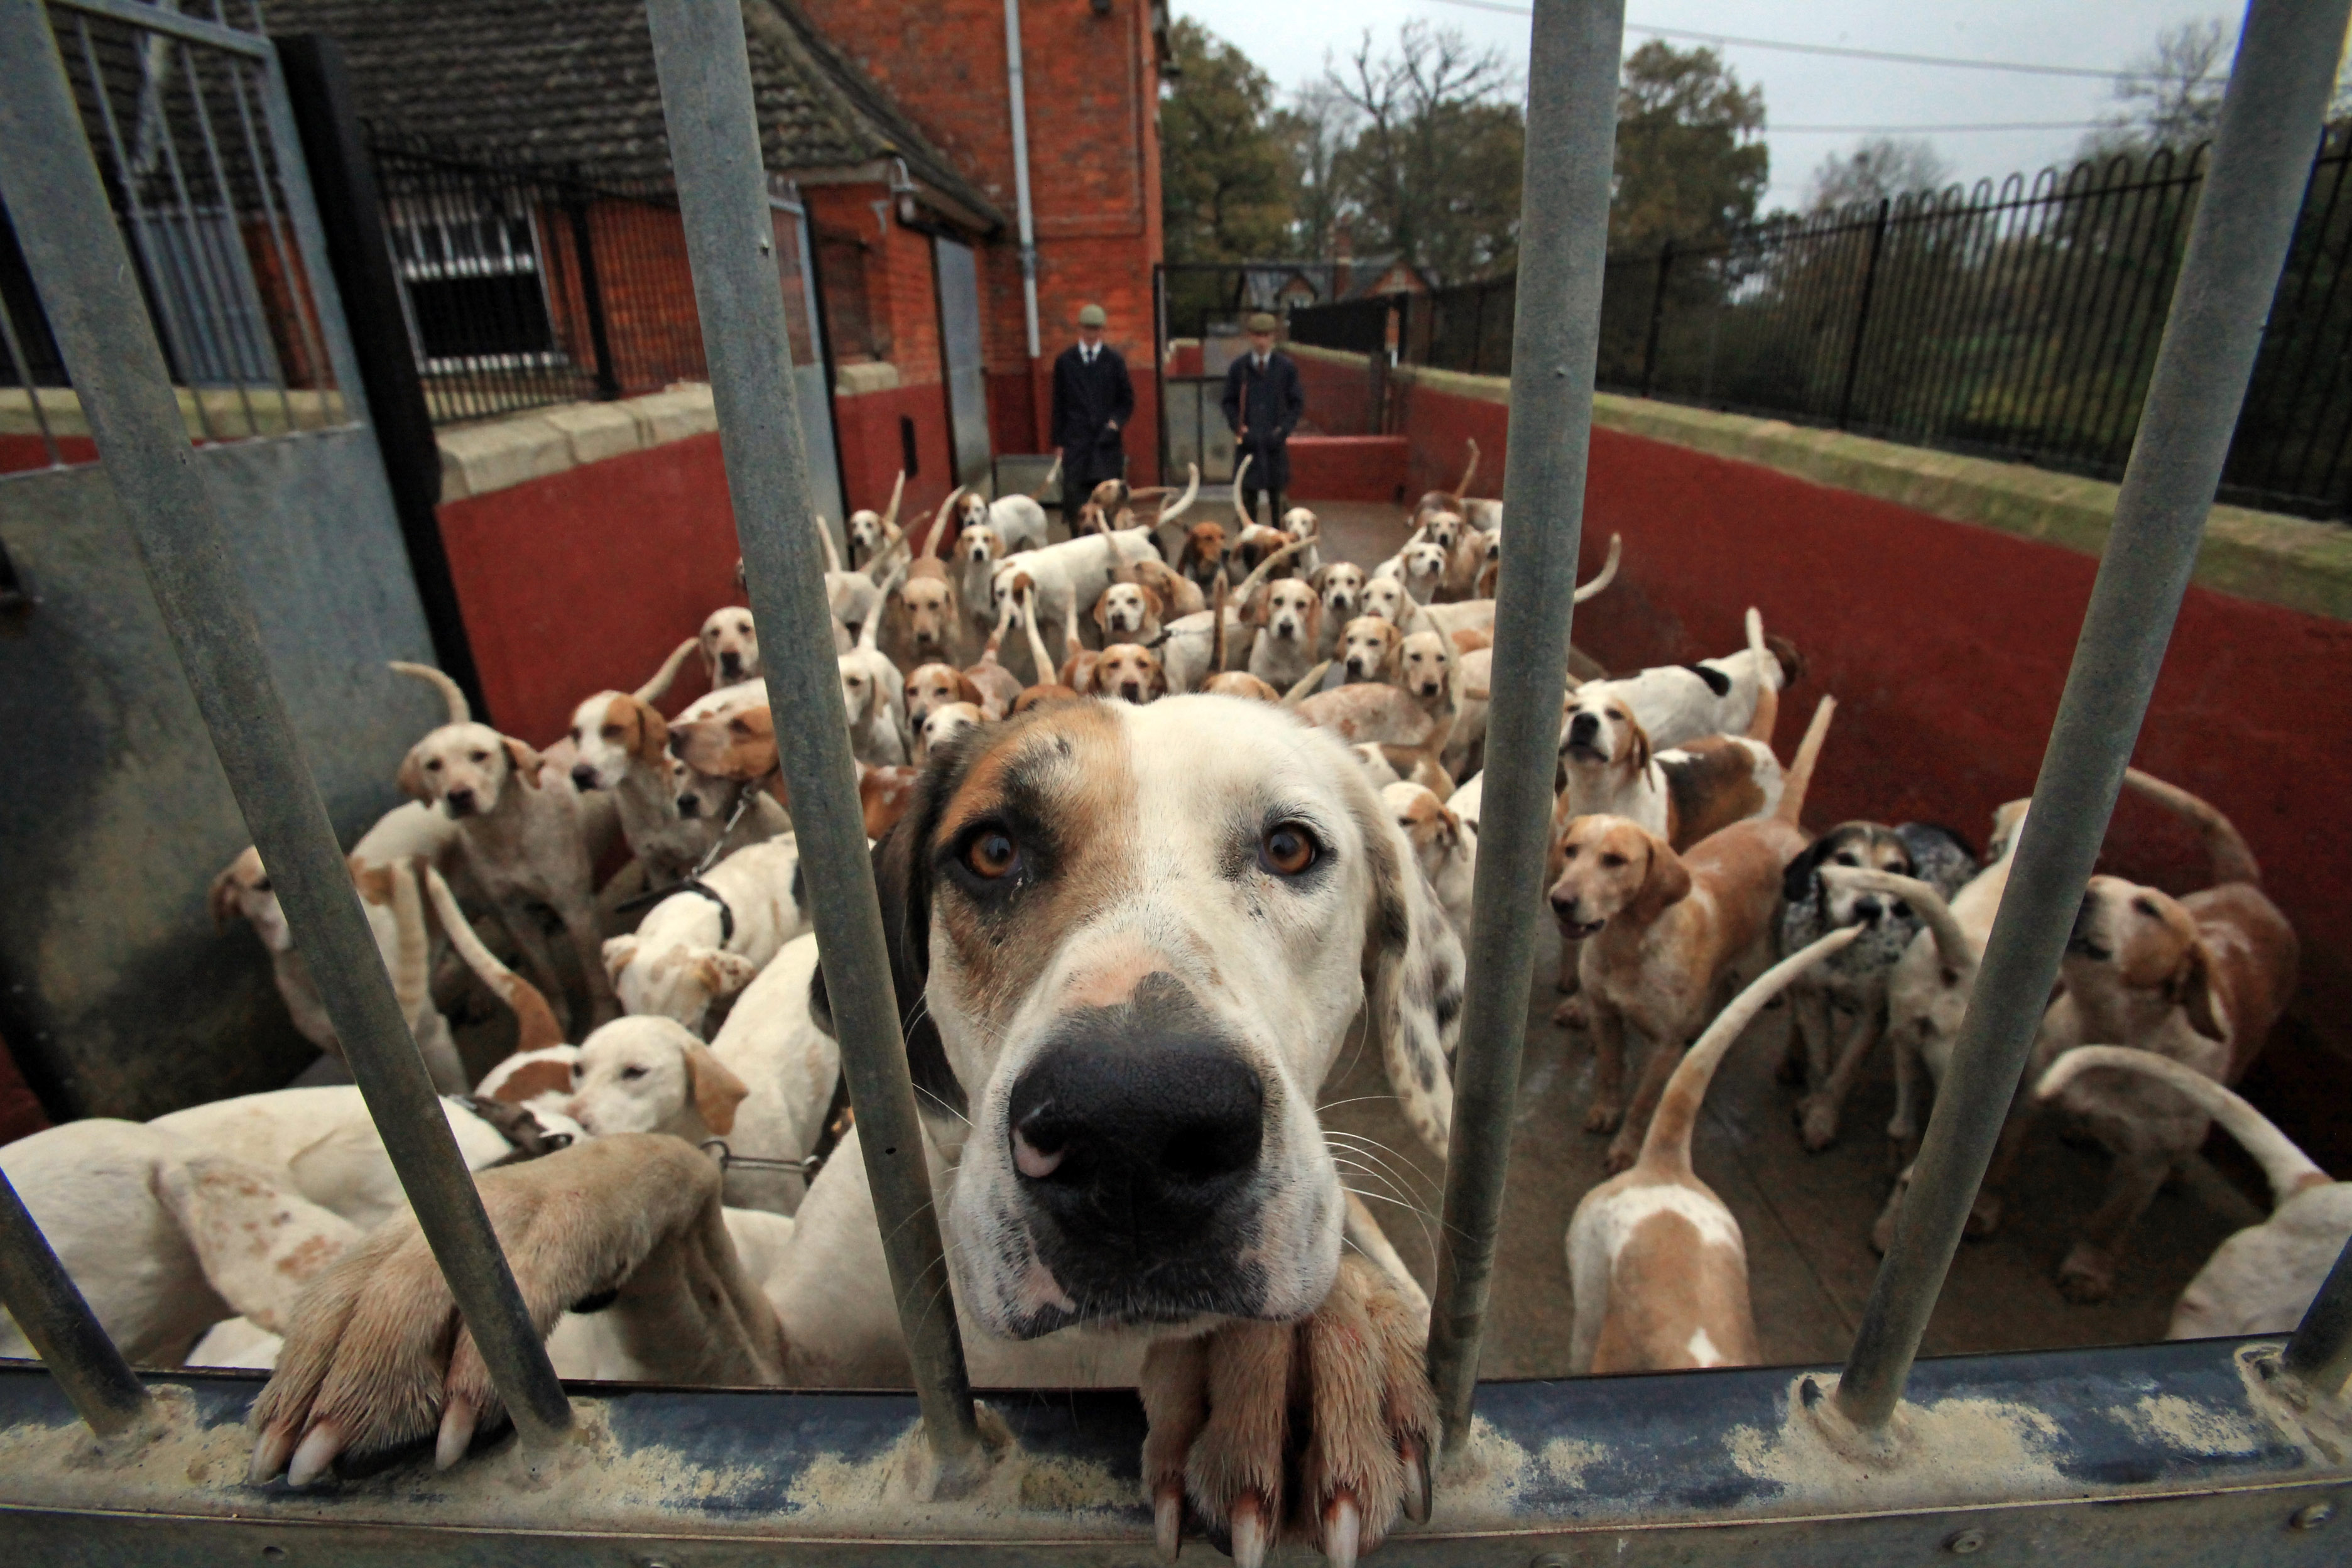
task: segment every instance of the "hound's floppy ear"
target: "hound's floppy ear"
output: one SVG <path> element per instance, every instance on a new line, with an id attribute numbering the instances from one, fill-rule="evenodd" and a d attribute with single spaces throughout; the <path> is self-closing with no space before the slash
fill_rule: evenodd
<path id="1" fill-rule="evenodd" d="M 1146 601 L 1147 607 L 1153 620 L 1157 621 L 1164 619 L 1166 612 L 1166 601 L 1159 592 L 1148 584 L 1139 584 L 1139 590 Z"/>
<path id="2" fill-rule="evenodd" d="M 1653 758 L 1653 747 L 1645 731 L 1637 721 L 1629 718 L 1627 721 L 1630 733 L 1627 756 L 1633 772 L 1637 775 L 1646 771 Z"/>
<path id="3" fill-rule="evenodd" d="M 694 1109 L 712 1132 L 722 1137 L 732 1131 L 737 1108 L 750 1092 L 748 1086 L 702 1043 L 695 1041 L 682 1047 Z"/>
<path id="4" fill-rule="evenodd" d="M 395 775 L 396 787 L 411 798 L 429 805 L 432 800 L 425 783 L 422 755 L 419 748 L 412 748 L 404 760 Z"/>
<path id="5" fill-rule="evenodd" d="M 1369 881 L 1362 969 L 1366 1013 L 1394 1094 L 1415 1133 L 1442 1160 L 1447 1151 L 1453 1096 L 1447 1060 L 1457 1037 L 1463 999 L 1464 955 L 1459 940 L 1431 895 L 1401 828 L 1384 813 L 1363 770 L 1354 768 L 1349 788 L 1352 814 L 1367 844 Z"/>
<path id="6" fill-rule="evenodd" d="M 1693 890 L 1693 879 L 1681 858 L 1663 840 L 1652 837 L 1648 868 L 1636 902 L 1653 914 L 1687 898 Z"/>
<path id="7" fill-rule="evenodd" d="M 1107 610 L 1108 606 L 1108 590 L 1103 595 L 1097 595 L 1090 614 L 1090 617 L 1097 626 L 1098 631 L 1108 634 Z"/>
<path id="8" fill-rule="evenodd" d="M 216 931 L 226 930 L 231 919 L 238 912 L 237 900 L 240 887 L 236 875 L 244 858 L 241 855 L 212 880 L 207 896 L 207 908 Z"/>
<path id="9" fill-rule="evenodd" d="M 967 675 L 960 671 L 957 673 L 958 691 L 960 700 L 985 710 L 985 697 L 979 686 Z"/>
<path id="10" fill-rule="evenodd" d="M 1832 836 L 1824 836 L 1807 847 L 1785 869 L 1782 881 L 1782 899 L 1790 906 L 1800 905 L 1810 900 L 1813 879 L 1820 865 L 1835 848 Z"/>
<path id="11" fill-rule="evenodd" d="M 543 761 L 539 752 L 524 742 L 510 736 L 502 736 L 501 740 L 509 757 L 512 769 L 526 785 L 534 790 L 541 787 L 539 775 Z"/>
<path id="12" fill-rule="evenodd" d="M 742 955 L 720 950 L 704 950 L 696 952 L 693 963 L 697 977 L 713 998 L 731 996 L 743 990 L 759 973 L 759 967 Z"/>
<path id="13" fill-rule="evenodd" d="M 917 788 L 915 799 L 895 826 L 874 847 L 872 860 L 897 1007 L 919 1109 L 942 1106 L 960 1117 L 969 1114 L 968 1098 L 949 1065 L 942 1041 L 924 999 L 929 966 L 930 881 L 928 844 L 940 811 L 963 775 L 971 750 L 962 743 L 969 729 L 937 752 Z M 831 1037 L 840 1038 L 822 964 L 811 982 L 810 1008 L 813 1022 Z"/>
<path id="14" fill-rule="evenodd" d="M 639 943 L 635 935 L 624 935 L 608 939 L 602 946 L 602 959 L 609 981 L 615 984 L 635 956 Z"/>
<path id="15" fill-rule="evenodd" d="M 1166 697 L 1170 690 L 1162 660 L 1156 653 L 1146 653 L 1150 673 L 1150 689 L 1155 697 Z"/>
<path id="16" fill-rule="evenodd" d="M 667 726 L 662 716 L 651 704 L 631 698 L 638 725 L 637 742 L 632 754 L 649 766 L 659 767 L 666 758 L 668 741 Z"/>
<path id="17" fill-rule="evenodd" d="M 2210 979 L 2210 958 L 2203 942 L 2193 942 L 2186 952 L 2180 967 L 2168 982 L 2168 992 L 2185 1011 L 2189 1025 L 2199 1034 L 2218 1042 L 2226 1041 L 2226 1033 L 2213 1007 Z"/>

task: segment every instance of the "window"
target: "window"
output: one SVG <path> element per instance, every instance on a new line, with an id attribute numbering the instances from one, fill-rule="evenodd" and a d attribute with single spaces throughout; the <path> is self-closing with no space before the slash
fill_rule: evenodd
<path id="1" fill-rule="evenodd" d="M 556 342 L 547 302 L 538 224 L 529 204 L 517 192 L 477 190 L 389 202 L 392 247 L 418 357 L 426 372 L 555 365 L 566 362 Z"/>

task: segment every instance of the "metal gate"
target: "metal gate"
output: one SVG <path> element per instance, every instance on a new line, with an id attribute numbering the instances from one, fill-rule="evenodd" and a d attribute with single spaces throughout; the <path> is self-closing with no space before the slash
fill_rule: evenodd
<path id="1" fill-rule="evenodd" d="M 1514 383 L 1496 657 L 1526 675 L 1493 690 L 1485 813 L 1428 1363 L 1444 1433 L 1433 1515 L 1381 1547 L 1388 1563 L 1891 1563 L 1986 1553 L 1986 1562 L 2315 1564 L 2340 1562 L 2352 1481 L 2352 1248 L 2293 1336 L 1913 1362 L 2026 1058 L 2188 580 L 2352 4 L 2254 0 L 2148 405 L 2011 879 L 1894 1241 L 1845 1365 L 1477 1384 L 1528 992 L 1580 528 L 1623 16 L 1613 0 L 1536 0 Z M 163 615 L 398 1173 L 519 1439 L 438 1478 L 417 1467 L 304 1493 L 245 1481 L 247 1379 L 133 1373 L 0 1182 L 0 1285 L 47 1367 L 0 1374 L 0 1511 L 42 1562 L 321 1560 L 602 1563 L 926 1561 L 1132 1563 L 1154 1529 L 1136 1468 L 1140 1412 L 1129 1394 L 998 1393 L 985 1444 L 941 1268 L 942 1248 L 842 716 L 798 422 L 773 250 L 741 242 L 764 197 L 742 13 L 733 0 L 650 0 L 649 11 L 753 605 L 775 641 L 769 691 L 833 1013 L 916 1390 L 913 1395 L 560 1385 L 408 1037 L 222 543 L 221 509 L 190 471 L 163 356 L 136 295 L 87 152 L 56 133 L 72 110 L 36 0 L 0 0 L 0 185 L 17 212 Z M 1352 1564 L 1356 1537 L 1336 1529 L 1331 1562 Z"/>
<path id="2" fill-rule="evenodd" d="M 269 666 L 340 828 L 353 832 L 394 804 L 393 771 L 432 704 L 384 669 L 386 659 L 434 657 L 273 50 L 257 37 L 120 0 L 62 0 L 48 12 L 79 112 L 37 132 L 103 169 L 110 200 L 87 216 L 127 252 L 171 373 L 173 416 L 215 509 L 245 590 L 269 611 L 260 626 Z M 12 785 L 0 793 L 0 1026 L 56 1110 L 136 1118 L 226 1094 L 278 1086 L 309 1060 L 252 942 L 203 935 L 207 883 L 248 840 L 196 708 L 178 684 L 152 679 L 174 659 L 141 571 L 121 474 L 88 458 L 93 415 L 43 349 L 74 302 L 11 291 L 0 393 L 27 429 L 13 448 L 32 465 L 0 478 L 0 543 L 37 603 L 15 614 L 0 658 L 0 718 L 21 748 Z M 29 257 L 53 239 L 18 211 L 14 228 Z"/>
<path id="3" fill-rule="evenodd" d="M 810 479 L 816 513 L 836 531 L 845 524 L 846 513 L 835 436 L 829 354 L 814 267 L 814 249 L 804 205 L 791 181 L 772 174 L 769 183 L 769 198 L 803 439 L 810 454 Z"/>
<path id="4" fill-rule="evenodd" d="M 981 484 L 989 477 L 992 454 L 982 353 L 980 303 L 975 256 L 970 247 L 944 236 L 935 236 L 933 241 L 945 387 L 951 439 L 954 478 L 958 484 Z"/>

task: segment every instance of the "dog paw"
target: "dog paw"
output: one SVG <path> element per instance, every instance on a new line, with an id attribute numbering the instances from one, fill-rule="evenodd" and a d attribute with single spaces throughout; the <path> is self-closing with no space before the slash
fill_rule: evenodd
<path id="1" fill-rule="evenodd" d="M 2071 1304 L 2088 1305 L 2107 1301 L 2114 1293 L 2116 1258 L 2111 1252 L 2088 1241 L 2076 1242 L 2057 1272 L 2056 1281 L 2061 1293 Z"/>
<path id="2" fill-rule="evenodd" d="M 1591 1134 L 1616 1132 L 1623 1121 L 1623 1106 L 1611 1100 L 1596 1099 L 1588 1109 L 1583 1122 L 1584 1130 Z"/>
<path id="3" fill-rule="evenodd" d="M 1570 1029 L 1581 1031 L 1589 1027 L 1589 1015 L 1582 998 L 1572 996 L 1556 1006 L 1551 1015 L 1552 1022 L 1556 1025 Z"/>
<path id="4" fill-rule="evenodd" d="M 1622 1130 L 1612 1141 L 1604 1156 L 1604 1171 L 1612 1176 L 1631 1169 L 1639 1158 L 1642 1142 L 1639 1137 L 1629 1136 L 1633 1130 L 1629 1127 Z"/>
<path id="5" fill-rule="evenodd" d="M 1814 1095 L 1799 1101 L 1793 1109 L 1802 1144 L 1809 1152 L 1822 1152 L 1837 1142 L 1839 1107 L 1826 1097 Z"/>
<path id="6" fill-rule="evenodd" d="M 1152 1496 L 1158 1547 L 1171 1561 L 1179 1552 L 1186 1508 L 1240 1568 L 1257 1568 L 1277 1536 L 1312 1544 L 1342 1568 L 1380 1543 L 1401 1512 L 1419 1521 L 1427 1518 L 1437 1422 L 1414 1317 L 1384 1275 L 1361 1258 L 1343 1257 L 1332 1290 L 1312 1316 L 1299 1323 L 1234 1322 L 1202 1339 L 1155 1344 L 1146 1358 L 1141 1392 L 1150 1426 L 1144 1447 L 1143 1479 Z"/>

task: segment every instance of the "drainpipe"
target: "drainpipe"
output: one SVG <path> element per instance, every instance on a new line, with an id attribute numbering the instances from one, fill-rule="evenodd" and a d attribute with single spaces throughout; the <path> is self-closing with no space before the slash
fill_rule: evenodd
<path id="1" fill-rule="evenodd" d="M 1033 362 L 1042 355 L 1036 282 L 1036 254 L 1031 198 L 1023 60 L 1018 0 L 1004 0 L 1005 25 L 1017 214 L 1028 357 Z"/>

